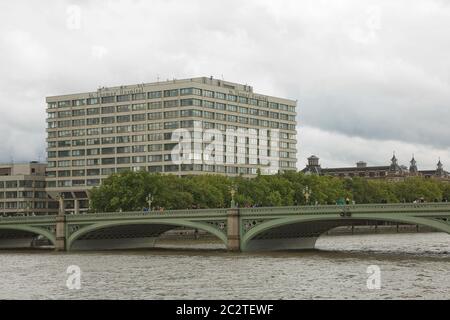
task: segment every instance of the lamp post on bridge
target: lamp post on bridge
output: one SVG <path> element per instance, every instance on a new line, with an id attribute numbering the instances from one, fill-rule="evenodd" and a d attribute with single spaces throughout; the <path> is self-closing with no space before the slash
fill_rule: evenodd
<path id="1" fill-rule="evenodd" d="M 60 215 L 64 215 L 65 214 L 64 199 L 65 198 L 63 194 L 61 193 L 57 195 L 56 198 L 58 200 L 59 204 L 59 210 L 58 214 Z"/>
<path id="2" fill-rule="evenodd" d="M 150 192 L 149 194 L 146 199 L 146 200 L 148 204 L 148 211 L 152 211 L 152 208 L 153 196 Z"/>
<path id="3" fill-rule="evenodd" d="M 312 193 L 311 188 L 310 190 L 309 186 L 307 186 L 303 188 L 303 194 L 305 198 L 306 204 L 307 205 L 309 205 L 309 199 Z"/>
<path id="4" fill-rule="evenodd" d="M 236 208 L 235 196 L 236 192 L 235 188 L 236 187 L 232 186 L 230 191 L 231 197 L 231 208 Z"/>

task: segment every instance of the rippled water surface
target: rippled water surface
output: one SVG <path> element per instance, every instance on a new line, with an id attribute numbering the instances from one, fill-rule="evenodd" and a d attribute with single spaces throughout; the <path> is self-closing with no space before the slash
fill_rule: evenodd
<path id="1" fill-rule="evenodd" d="M 404 234 L 320 237 L 315 251 L 247 254 L 233 254 L 225 252 L 215 243 L 197 243 L 192 241 L 185 245 L 187 249 L 173 249 L 174 244 L 164 244 L 162 250 L 78 253 L 61 254 L 48 251 L 0 251 L 0 299 L 300 299 L 450 299 L 450 235 L 437 233 L 424 234 Z M 69 290 L 66 286 L 66 270 L 69 265 L 78 265 L 82 271 L 81 290 Z M 372 264 L 381 268 L 381 290 L 367 290 L 367 268 Z"/>

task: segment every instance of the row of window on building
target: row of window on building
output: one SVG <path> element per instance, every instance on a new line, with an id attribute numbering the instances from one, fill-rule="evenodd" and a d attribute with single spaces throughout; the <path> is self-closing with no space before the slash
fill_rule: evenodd
<path id="1" fill-rule="evenodd" d="M 261 107 L 284 111 L 295 112 L 295 106 L 292 106 L 284 104 L 240 96 L 195 88 L 186 88 L 182 89 L 178 89 L 131 94 L 106 96 L 99 98 L 92 98 L 52 102 L 48 103 L 48 109 L 74 107 L 79 107 L 87 105 L 106 104 L 153 99 L 171 98 L 175 97 L 192 95 L 222 100 Z"/>
<path id="2" fill-rule="evenodd" d="M 30 191 L 7 191 L 5 192 L 0 192 L 0 199 L 5 199 L 26 198 L 35 198 L 46 199 L 48 194 L 44 191 L 34 191 L 36 192 Z"/>
<path id="3" fill-rule="evenodd" d="M 270 111 L 259 109 L 250 108 L 227 104 L 217 103 L 204 100 L 190 99 L 184 100 L 172 100 L 163 102 L 158 102 L 128 105 L 110 106 L 93 108 L 69 110 L 56 112 L 48 112 L 48 119 L 50 120 L 58 118 L 79 117 L 98 115 L 102 114 L 123 113 L 160 109 L 167 108 L 196 106 L 199 107 L 205 107 L 216 110 L 234 112 L 232 113 L 247 114 L 253 116 L 267 117 L 275 119 L 279 119 L 289 121 L 295 121 L 295 115 Z M 211 112 L 204 111 L 206 116 L 212 117 Z M 202 117 L 201 110 L 197 110 L 197 116 Z M 181 112 L 181 116 L 191 116 L 193 115 L 188 115 Z"/>
<path id="4" fill-rule="evenodd" d="M 47 201 L 13 201 L 1 202 L 0 200 L 0 209 L 12 210 L 13 209 L 45 209 L 52 208 Z"/>
<path id="5" fill-rule="evenodd" d="M 74 127 L 87 126 L 94 126 L 121 123 L 151 121 L 173 119 L 187 117 L 202 117 L 202 112 L 199 110 L 183 110 L 185 111 L 162 112 L 121 116 L 113 116 L 74 120 L 69 120 L 48 122 L 48 129 L 53 129 Z M 225 122 L 231 122 L 262 127 L 293 131 L 296 130 L 295 124 L 275 121 L 221 114 L 216 114 L 212 113 L 211 117 L 203 111 L 203 118 Z M 149 125 L 148 130 L 157 130 L 183 128 L 193 128 L 195 124 L 194 120 L 186 120 L 184 121 L 174 121 L 153 123 L 151 126 Z M 226 130 L 226 124 L 205 121 L 201 121 L 199 126 L 208 129 Z M 146 124 L 134 125 L 141 130 L 147 130 Z M 80 135 L 85 129 L 74 130 L 74 135 Z"/>
<path id="6" fill-rule="evenodd" d="M 134 133 L 152 131 L 184 129 L 189 129 L 198 128 L 194 121 L 175 122 L 171 122 L 124 126 L 112 126 L 88 129 L 64 130 L 48 132 L 48 138 L 51 139 L 77 137 L 106 135 L 126 133 Z M 131 142 L 143 142 L 147 141 L 168 140 L 172 139 L 172 132 L 168 132 L 166 133 L 143 134 L 137 135 L 120 137 L 120 139 L 129 140 L 131 139 Z M 244 133 L 247 128 L 221 125 L 217 123 L 203 122 L 201 128 L 205 130 L 216 130 L 221 131 L 224 137 L 227 135 L 227 132 L 240 130 Z M 279 132 L 280 139 L 296 140 L 296 134 L 284 132 Z M 101 138 L 93 138 L 86 141 L 94 141 Z M 104 137 L 107 142 L 110 137 Z M 161 139 L 155 138 L 161 135 Z M 116 142 L 119 143 L 128 143 L 126 142 Z M 273 129 L 280 130 L 277 128 L 271 128 Z M 295 131 L 293 127 L 291 131 Z"/>
<path id="7" fill-rule="evenodd" d="M 11 180 L 9 181 L 0 181 L 0 189 L 7 188 L 5 189 L 18 188 L 33 188 L 44 189 L 45 187 L 45 181 L 22 180 Z"/>

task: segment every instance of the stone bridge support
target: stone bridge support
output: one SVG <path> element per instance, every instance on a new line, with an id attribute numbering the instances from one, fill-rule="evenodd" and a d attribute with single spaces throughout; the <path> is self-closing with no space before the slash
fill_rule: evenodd
<path id="1" fill-rule="evenodd" d="M 227 250 L 233 252 L 239 252 L 241 247 L 240 222 L 240 212 L 238 208 L 232 208 L 227 210 L 227 238 L 228 242 L 227 243 Z"/>
<path id="2" fill-rule="evenodd" d="M 58 215 L 56 218 L 56 233 L 55 250 L 58 251 L 65 251 L 67 250 L 66 235 L 66 216 L 64 215 Z"/>

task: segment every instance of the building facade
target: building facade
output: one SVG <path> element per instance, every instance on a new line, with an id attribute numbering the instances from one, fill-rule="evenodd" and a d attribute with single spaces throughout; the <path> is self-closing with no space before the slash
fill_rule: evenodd
<path id="1" fill-rule="evenodd" d="M 188 79 L 99 89 L 93 92 L 47 97 L 48 151 L 47 185 L 49 191 L 63 192 L 66 198 L 77 197 L 88 189 L 100 185 L 101 181 L 112 174 L 129 170 L 135 171 L 142 170 L 157 173 L 182 175 L 201 174 L 218 174 L 252 176 L 257 174 L 258 168 L 264 175 L 286 170 L 296 170 L 296 105 L 296 101 L 254 93 L 252 87 L 210 78 L 203 77 Z"/>
<path id="2" fill-rule="evenodd" d="M 25 164 L 6 164 L 0 165 L 0 215 L 4 216 L 21 215 L 33 215 L 56 214 L 58 210 L 58 204 L 49 197 L 46 191 L 46 179 L 45 175 L 46 165 L 40 163 L 33 162 Z"/>
<path id="3" fill-rule="evenodd" d="M 308 158 L 308 165 L 301 171 L 307 174 L 327 175 L 344 178 L 360 177 L 372 179 L 378 179 L 401 180 L 408 177 L 414 177 L 414 176 L 437 179 L 445 181 L 450 181 L 450 173 L 444 170 L 443 163 L 439 160 L 435 170 L 419 170 L 414 155 L 410 162 L 410 167 L 403 166 L 399 165 L 398 160 L 395 155 L 392 158 L 389 165 L 383 166 L 367 166 L 367 163 L 362 161 L 357 162 L 356 167 L 330 168 L 322 168 L 319 162 L 320 159 L 314 155 Z"/>

